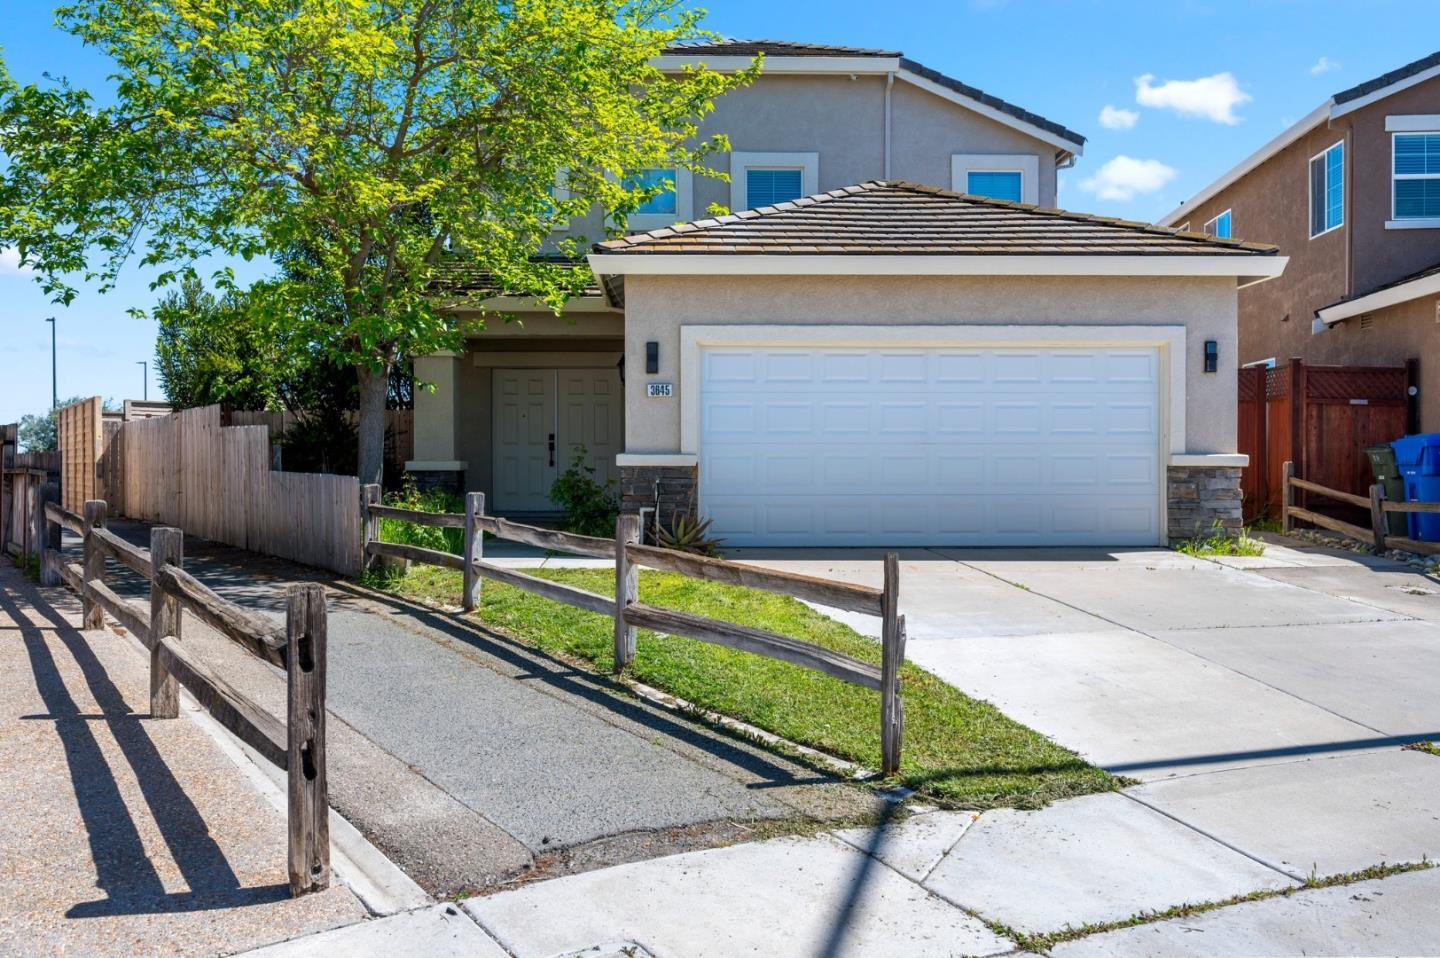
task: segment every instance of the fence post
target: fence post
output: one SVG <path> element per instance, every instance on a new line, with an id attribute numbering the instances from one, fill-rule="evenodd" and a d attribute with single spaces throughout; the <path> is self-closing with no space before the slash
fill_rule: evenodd
<path id="1" fill-rule="evenodd" d="M 150 544 L 151 572 L 150 595 L 150 709 L 152 718 L 176 719 L 179 713 L 178 684 L 177 679 L 164 668 L 160 656 L 160 642 L 166 636 L 181 637 L 182 608 L 179 599 L 162 589 L 157 580 L 157 573 L 166 565 L 183 566 L 183 533 L 180 529 L 158 526 L 151 529 Z"/>
<path id="2" fill-rule="evenodd" d="M 361 487 L 361 509 L 362 527 L 361 560 L 360 566 L 362 571 L 368 570 L 373 566 L 374 558 L 368 552 L 369 542 L 379 539 L 379 517 L 373 514 L 369 506 L 381 504 L 381 486 L 377 484 L 366 484 Z"/>
<path id="3" fill-rule="evenodd" d="M 1294 500 L 1294 493 L 1291 481 L 1294 477 L 1294 460 L 1286 460 L 1282 466 L 1282 532 L 1286 534 L 1290 533 L 1292 529 L 1292 522 L 1290 513 Z"/>
<path id="4" fill-rule="evenodd" d="M 59 555 L 61 547 L 61 532 L 59 524 L 51 521 L 45 511 L 48 503 L 59 503 L 59 489 L 56 483 L 45 483 L 41 488 L 37 499 L 36 540 L 39 545 L 40 569 L 40 583 L 46 586 L 57 586 L 61 584 L 61 578 L 53 563 L 62 561 Z M 54 558 L 49 554 L 54 551 Z"/>
<path id="5" fill-rule="evenodd" d="M 884 562 L 884 579 L 882 597 L 882 669 L 881 698 L 882 771 L 887 777 L 899 772 L 904 723 L 903 704 L 900 695 L 900 667 L 904 660 L 905 634 L 903 617 L 898 614 L 899 583 L 898 554 L 887 552 Z"/>
<path id="6" fill-rule="evenodd" d="M 615 543 L 616 577 L 614 627 L 614 668 L 617 673 L 632 662 L 635 654 L 637 629 L 626 624 L 625 613 L 627 607 L 638 600 L 638 568 L 630 563 L 626 549 L 627 545 L 639 543 L 641 534 L 640 517 L 634 514 L 621 514 L 617 520 Z"/>
<path id="7" fill-rule="evenodd" d="M 287 641 L 286 650 L 288 703 L 287 712 L 288 754 L 288 869 L 291 894 L 297 896 L 327 888 L 330 883 L 330 848 L 328 824 L 328 790 L 326 768 L 326 692 L 327 622 L 324 587 L 316 582 L 289 586 L 287 597 Z"/>
<path id="8" fill-rule="evenodd" d="M 465 561 L 463 572 L 463 611 L 474 612 L 480 605 L 482 579 L 473 565 L 483 559 L 483 531 L 476 520 L 484 514 L 485 504 L 485 495 L 481 492 L 469 492 L 465 498 L 465 517 L 463 554 Z"/>
<path id="9" fill-rule="evenodd" d="M 92 500 L 84 502 L 83 513 L 83 549 L 84 553 L 81 595 L 82 601 L 82 629 L 104 629 L 104 612 L 102 607 L 89 598 L 87 586 L 93 581 L 103 581 L 105 574 L 105 555 L 90 533 L 92 529 L 105 528 L 107 516 L 107 504 L 102 500 Z"/>
<path id="10" fill-rule="evenodd" d="M 1386 538 L 1388 530 L 1387 519 L 1383 507 L 1385 497 L 1383 484 L 1375 483 L 1370 486 L 1371 518 L 1375 547 L 1378 551 L 1386 549 Z"/>

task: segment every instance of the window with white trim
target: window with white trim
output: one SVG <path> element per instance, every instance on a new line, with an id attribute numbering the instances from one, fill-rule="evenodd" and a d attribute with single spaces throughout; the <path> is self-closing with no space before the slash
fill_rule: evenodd
<path id="1" fill-rule="evenodd" d="M 731 152 L 731 211 L 736 212 L 789 202 L 819 192 L 818 175 L 818 153 Z"/>
<path id="2" fill-rule="evenodd" d="M 1205 235 L 1221 238 L 1232 238 L 1232 211 L 1229 208 L 1204 224 Z"/>
<path id="3" fill-rule="evenodd" d="M 952 154 L 952 189 L 962 193 L 1031 204 L 1039 204 L 1039 157 L 1031 154 Z"/>
<path id="4" fill-rule="evenodd" d="M 623 183 L 627 189 L 659 188 L 655 195 L 638 207 L 627 219 L 627 228 L 632 231 L 643 231 L 665 227 L 693 219 L 693 175 L 690 170 L 676 167 L 643 169 L 627 174 Z"/>
<path id="5" fill-rule="evenodd" d="M 1440 219 L 1440 131 L 1400 132 L 1392 135 L 1392 194 L 1393 198 L 1392 219 L 1399 220 Z"/>
<path id="6" fill-rule="evenodd" d="M 1341 226 L 1344 222 L 1344 145 L 1342 140 L 1310 159 L 1309 165 L 1310 233 L 1311 239 Z"/>

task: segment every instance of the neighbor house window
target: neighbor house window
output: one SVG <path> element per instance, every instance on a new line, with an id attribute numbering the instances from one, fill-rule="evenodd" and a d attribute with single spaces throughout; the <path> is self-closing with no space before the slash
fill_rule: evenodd
<path id="1" fill-rule="evenodd" d="M 1344 221 L 1344 153 L 1343 142 L 1339 142 L 1312 158 L 1309 167 L 1310 209 L 1310 234 L 1312 238 L 1342 226 Z"/>
<path id="2" fill-rule="evenodd" d="M 1393 220 L 1440 219 L 1440 132 L 1397 133 L 1393 137 Z"/>
<path id="3" fill-rule="evenodd" d="M 737 212 L 784 203 L 818 193 L 818 153 L 731 152 L 731 212 Z"/>
<path id="4" fill-rule="evenodd" d="M 1006 171 L 988 171 L 972 170 L 967 172 L 967 178 L 965 192 L 974 195 L 1021 203 L 1023 194 L 1023 174 L 1020 170 Z"/>
<path id="5" fill-rule="evenodd" d="M 1226 210 L 1206 223 L 1204 227 L 1204 234 L 1219 238 L 1232 238 L 1232 215 L 1231 210 Z"/>

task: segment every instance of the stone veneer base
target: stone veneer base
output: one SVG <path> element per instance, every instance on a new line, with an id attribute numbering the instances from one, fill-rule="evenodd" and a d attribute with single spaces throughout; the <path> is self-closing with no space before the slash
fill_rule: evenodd
<path id="1" fill-rule="evenodd" d="M 698 482 L 698 468 L 694 466 L 621 466 L 621 511 L 628 514 L 639 513 L 641 509 L 658 509 L 658 520 L 668 525 L 677 512 L 683 515 L 691 514 L 695 507 L 695 492 Z"/>
<path id="2" fill-rule="evenodd" d="M 1234 467 L 1169 466 L 1167 470 L 1168 536 L 1172 541 L 1187 539 L 1199 534 L 1208 534 L 1217 523 L 1227 534 L 1238 535 L 1243 528 L 1241 480 L 1241 468 Z"/>
<path id="3" fill-rule="evenodd" d="M 462 493 L 466 490 L 464 485 L 465 475 L 465 470 L 407 470 L 407 474 L 412 478 L 417 489 L 422 491 L 441 490 L 457 493 Z"/>

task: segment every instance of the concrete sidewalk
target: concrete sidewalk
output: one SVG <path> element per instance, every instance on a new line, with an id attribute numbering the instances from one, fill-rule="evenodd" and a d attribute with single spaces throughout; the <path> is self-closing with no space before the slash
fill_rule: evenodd
<path id="1" fill-rule="evenodd" d="M 193 719 L 151 720 L 148 716 L 148 659 L 134 641 L 108 632 L 80 632 L 78 600 L 62 590 L 36 588 L 6 559 L 0 565 L 0 789 L 0 954 L 49 955 L 226 954 L 280 939 L 361 921 L 367 912 L 355 895 L 338 882 L 325 892 L 291 900 L 287 884 L 285 820 Z"/>
<path id="2" fill-rule="evenodd" d="M 185 567 L 228 599 L 272 617 L 282 617 L 285 585 L 306 577 L 326 584 L 330 601 L 329 689 L 332 804 L 428 891 L 439 896 L 471 892 L 523 876 L 554 875 L 741 840 L 749 836 L 748 823 L 770 820 L 851 819 L 873 813 L 878 803 L 868 792 L 634 698 L 610 680 L 556 661 L 464 620 L 376 594 L 302 567 L 187 536 Z M 187 616 L 184 634 L 242 690 L 270 709 L 284 709 L 284 684 L 279 673 Z M 118 592 L 148 596 L 148 582 L 110 566 Z M 138 543 L 149 541 L 147 526 L 114 522 L 112 529 Z"/>

